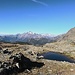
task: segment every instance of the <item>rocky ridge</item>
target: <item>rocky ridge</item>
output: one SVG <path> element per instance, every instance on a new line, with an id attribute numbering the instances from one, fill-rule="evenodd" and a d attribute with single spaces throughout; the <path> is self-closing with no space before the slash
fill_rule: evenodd
<path id="1" fill-rule="evenodd" d="M 58 40 L 60 41 L 65 40 L 69 41 L 73 41 L 74 43 L 75 39 L 75 27 L 71 29 Z"/>

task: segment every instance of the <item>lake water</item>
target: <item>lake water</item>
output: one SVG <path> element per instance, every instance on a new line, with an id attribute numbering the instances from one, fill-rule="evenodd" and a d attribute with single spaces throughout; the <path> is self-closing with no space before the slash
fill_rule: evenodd
<path id="1" fill-rule="evenodd" d="M 48 52 L 41 55 L 44 56 L 44 59 L 54 60 L 59 61 L 66 61 L 71 63 L 75 63 L 75 61 L 72 59 L 62 54 L 54 52 Z"/>

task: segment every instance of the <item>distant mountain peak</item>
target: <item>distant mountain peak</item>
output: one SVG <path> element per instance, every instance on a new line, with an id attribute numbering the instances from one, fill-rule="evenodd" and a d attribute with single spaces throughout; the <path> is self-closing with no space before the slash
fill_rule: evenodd
<path id="1" fill-rule="evenodd" d="M 35 33 L 31 31 L 30 31 L 26 32 L 24 32 L 23 35 L 26 34 L 30 34 L 28 35 L 33 34 Z"/>
<path id="2" fill-rule="evenodd" d="M 29 34 L 35 34 L 31 31 L 28 31 L 30 32 L 26 32 Z"/>
<path id="3" fill-rule="evenodd" d="M 15 41 L 22 42 L 26 42 L 32 44 L 44 44 L 50 42 L 56 41 L 57 40 L 57 36 L 56 39 L 53 35 L 49 34 L 42 34 L 34 33 L 30 31 L 22 34 L 10 35 L 5 35 L 0 37 L 0 41 L 11 42 L 17 42 Z"/>

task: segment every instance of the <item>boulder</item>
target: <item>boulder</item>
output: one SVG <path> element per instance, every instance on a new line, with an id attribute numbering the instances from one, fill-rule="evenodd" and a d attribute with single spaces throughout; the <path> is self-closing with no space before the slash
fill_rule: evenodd
<path id="1" fill-rule="evenodd" d="M 43 66 L 44 64 L 45 63 L 40 63 L 31 61 L 30 59 L 26 57 L 21 53 L 17 54 L 16 54 L 12 56 L 10 56 L 9 61 L 5 62 L 0 62 L 0 75 L 10 75 L 15 74 L 15 75 L 20 72 L 22 72 L 26 70 L 28 70 L 28 71 L 32 69 L 34 67 L 39 67 L 39 68 Z"/>
<path id="2" fill-rule="evenodd" d="M 11 54 L 12 52 L 13 51 L 8 51 L 8 49 L 7 49 L 2 52 L 5 54 Z"/>
<path id="3" fill-rule="evenodd" d="M 37 59 L 43 59 L 45 57 L 41 55 L 42 56 L 37 56 Z"/>
<path id="4" fill-rule="evenodd" d="M 14 65 L 20 70 L 22 70 L 27 69 L 31 67 L 31 63 L 32 63 L 29 58 L 25 57 L 22 53 L 18 53 L 20 54 L 17 54 L 13 56 L 10 57 L 11 60 L 13 57 L 13 65 Z"/>
<path id="5" fill-rule="evenodd" d="M 11 65 L 9 62 L 2 62 L 0 65 L 1 65 L 0 68 L 0 75 L 10 75 L 12 71 L 11 68 L 12 70 Z"/>

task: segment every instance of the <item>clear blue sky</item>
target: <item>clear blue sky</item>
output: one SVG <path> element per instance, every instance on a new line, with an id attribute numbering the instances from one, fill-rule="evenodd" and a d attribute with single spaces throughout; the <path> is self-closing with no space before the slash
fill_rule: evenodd
<path id="1" fill-rule="evenodd" d="M 6 34 L 6 33 L 11 34 L 22 33 L 30 31 L 37 33 L 44 33 L 59 34 L 65 33 L 70 29 L 74 27 L 75 27 L 75 0 L 0 0 L 0 35 L 1 33 Z"/>

